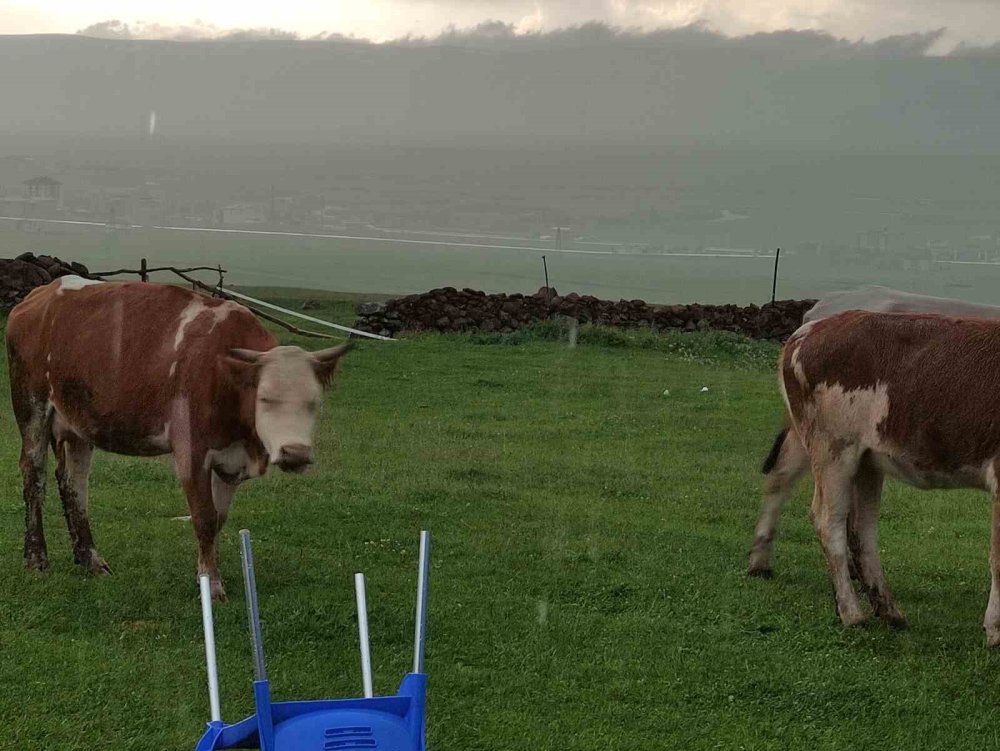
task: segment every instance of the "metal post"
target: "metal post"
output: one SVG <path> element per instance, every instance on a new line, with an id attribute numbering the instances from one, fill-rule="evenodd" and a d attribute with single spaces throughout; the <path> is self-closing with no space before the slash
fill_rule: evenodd
<path id="1" fill-rule="evenodd" d="M 373 688 L 368 624 L 365 583 L 364 573 L 355 573 L 356 600 L 357 604 L 359 636 L 364 697 L 373 698 Z"/>
<path id="2" fill-rule="evenodd" d="M 210 705 L 211 721 L 216 722 L 221 721 L 220 697 L 216 656 L 210 579 L 208 575 L 203 574 L 199 578 L 206 656 Z"/>
<path id="3" fill-rule="evenodd" d="M 547 293 L 549 286 L 549 279 L 547 271 L 547 267 L 546 256 L 544 255 L 542 256 L 545 281 L 545 287 Z"/>
<path id="4" fill-rule="evenodd" d="M 148 282 L 149 280 L 147 269 L 147 259 L 142 257 L 140 264 L 140 278 L 142 282 Z"/>
<path id="5" fill-rule="evenodd" d="M 772 290 L 772 298 L 771 303 L 774 304 L 776 299 L 776 288 L 778 273 L 778 265 L 780 257 L 780 246 L 776 251 L 774 268 Z"/>
<path id="6" fill-rule="evenodd" d="M 424 673 L 424 656 L 426 636 L 427 607 L 431 542 L 430 531 L 421 531 L 419 550 L 418 579 L 415 627 L 414 662 L 413 673 Z"/>
<path id="7" fill-rule="evenodd" d="M 240 530 L 241 553 L 247 604 L 248 618 L 252 644 L 255 669 L 255 680 L 260 681 L 266 680 L 266 670 L 263 647 L 253 559 L 250 535 L 249 530 Z"/>

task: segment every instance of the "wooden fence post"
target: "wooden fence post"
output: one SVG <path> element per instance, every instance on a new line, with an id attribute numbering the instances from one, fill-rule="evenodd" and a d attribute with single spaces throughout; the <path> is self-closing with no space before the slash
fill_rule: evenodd
<path id="1" fill-rule="evenodd" d="M 772 290 L 772 297 L 771 304 L 773 305 L 776 300 L 776 288 L 778 276 L 778 267 L 781 249 L 780 247 L 776 249 L 773 277 Z"/>
<path id="2" fill-rule="evenodd" d="M 147 262 L 147 258 L 142 258 L 140 265 L 140 277 L 142 282 L 148 282 Z"/>

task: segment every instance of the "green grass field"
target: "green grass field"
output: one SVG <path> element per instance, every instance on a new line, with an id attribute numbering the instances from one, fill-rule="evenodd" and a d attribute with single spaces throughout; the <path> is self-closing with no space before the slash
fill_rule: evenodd
<path id="1" fill-rule="evenodd" d="M 535 337 L 420 337 L 389 344 L 367 341 L 348 357 L 320 421 L 318 468 L 306 477 L 270 475 L 241 489 L 220 546 L 230 601 L 216 609 L 224 716 L 231 721 L 251 712 L 251 665 L 236 533 L 247 526 L 254 534 L 266 653 L 276 699 L 358 695 L 361 689 L 351 574 L 364 570 L 368 580 L 376 692 L 392 692 L 411 661 L 417 531 L 429 527 L 435 536 L 428 647 L 430 747 L 438 751 L 519 750 L 985 748 L 1000 740 L 1000 656 L 986 651 L 980 625 L 987 595 L 988 501 L 975 493 L 922 493 L 889 486 L 882 525 L 885 567 L 913 629 L 897 634 L 877 625 L 845 633 L 836 622 L 827 575 L 807 515 L 805 487 L 790 504 L 779 535 L 774 581 L 747 579 L 746 554 L 758 506 L 758 467 L 779 422 L 780 404 L 771 368 L 777 348 L 709 333 L 660 338 L 588 330 L 574 350 L 541 334 Z M 5 396 L 0 444 L 0 571 L 0 747 L 14 749 L 192 749 L 208 715 L 193 536 L 180 490 L 167 462 L 98 455 L 92 479 L 92 521 L 99 546 L 116 575 L 96 580 L 75 569 L 52 482 L 46 517 L 51 567 L 46 575 L 27 574 L 21 564 L 23 520 L 14 423 Z M 330 302 L 324 314 L 349 321 L 351 305 Z"/>

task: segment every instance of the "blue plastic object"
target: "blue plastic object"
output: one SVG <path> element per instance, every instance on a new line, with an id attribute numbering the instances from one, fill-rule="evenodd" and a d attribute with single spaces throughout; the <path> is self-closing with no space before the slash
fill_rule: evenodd
<path id="1" fill-rule="evenodd" d="M 423 654 L 430 541 L 428 532 L 421 533 L 414 671 L 404 677 L 396 694 L 392 696 L 328 700 L 272 702 L 265 671 L 249 533 L 242 530 L 244 576 L 247 589 L 248 610 L 257 674 L 253 687 L 256 710 L 254 714 L 234 724 L 227 725 L 219 719 L 212 719 L 194 751 L 213 751 L 217 749 L 257 749 L 267 751 L 425 751 L 425 711 L 427 676 L 423 671 Z M 213 715 L 219 713 L 217 679 L 213 674 L 215 659 L 210 606 L 205 622 L 210 691 L 213 699 Z M 363 669 L 368 670 L 367 618 L 359 611 L 360 635 Z M 360 577 L 359 606 L 364 602 L 363 577 Z M 365 686 L 371 683 L 370 674 L 365 674 Z M 203 612 L 207 587 L 203 586 Z"/>
<path id="2" fill-rule="evenodd" d="M 258 749 L 265 751 L 358 751 L 370 749 L 381 751 L 425 751 L 425 703 L 427 675 L 410 673 L 405 676 L 395 696 L 336 700 L 271 702 L 269 681 L 254 681 L 254 692 L 257 710 L 254 715 L 232 725 L 210 721 L 207 731 L 196 747 L 196 751 L 213 751 L 217 749 Z"/>

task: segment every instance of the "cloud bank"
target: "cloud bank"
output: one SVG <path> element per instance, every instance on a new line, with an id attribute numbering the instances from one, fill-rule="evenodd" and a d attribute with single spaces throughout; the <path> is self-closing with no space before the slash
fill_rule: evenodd
<path id="1" fill-rule="evenodd" d="M 113 18 L 78 30 L 77 35 L 99 39 L 240 42 L 246 41 L 355 42 L 360 44 L 407 48 L 456 47 L 485 50 L 550 49 L 573 47 L 639 46 L 682 51 L 694 49 L 755 51 L 805 59 L 842 58 L 892 59 L 928 56 L 979 57 L 1000 56 L 1000 42 L 982 45 L 962 42 L 943 52 L 949 33 L 945 27 L 869 40 L 852 40 L 819 30 L 784 30 L 728 36 L 700 22 L 677 28 L 646 30 L 613 26 L 598 21 L 544 31 L 523 31 L 515 24 L 492 19 L 463 29 L 453 25 L 432 36 L 410 35 L 380 43 L 338 33 L 323 32 L 307 36 L 289 30 L 273 28 L 223 28 L 203 23 L 175 26 L 153 23 L 127 23 Z"/>

